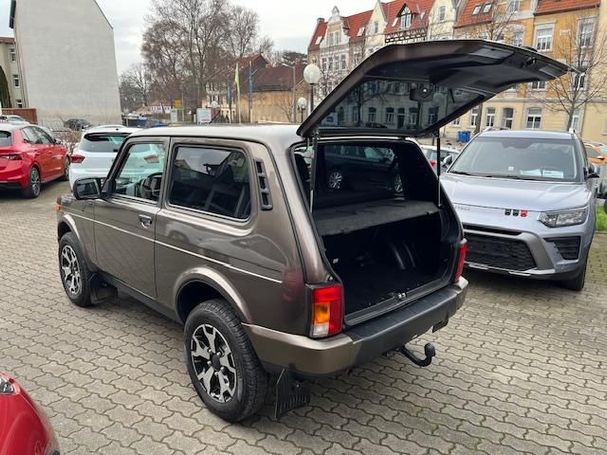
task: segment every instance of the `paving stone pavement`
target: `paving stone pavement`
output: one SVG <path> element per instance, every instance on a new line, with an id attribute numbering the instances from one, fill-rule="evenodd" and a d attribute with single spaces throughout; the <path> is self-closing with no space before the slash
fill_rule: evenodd
<path id="1" fill-rule="evenodd" d="M 268 454 L 511 454 L 607 454 L 607 235 L 596 235 L 586 289 L 581 293 L 568 292 L 551 284 L 467 272 L 471 285 L 467 303 L 443 331 L 423 336 L 417 347 L 430 340 L 437 346 L 438 355 L 431 367 L 421 370 L 398 356 L 380 359 L 344 375 L 315 382 L 311 406 L 294 411 L 275 423 L 269 405 L 257 416 L 239 425 L 230 425 L 208 413 L 190 385 L 183 358 L 181 327 L 126 297 L 87 311 L 70 305 L 60 284 L 56 256 L 57 246 L 53 205 L 56 195 L 67 190 L 66 183 L 47 184 L 38 200 L 23 200 L 14 194 L 0 192 L 0 369 L 12 373 L 47 412 L 59 438 L 63 454 Z"/>

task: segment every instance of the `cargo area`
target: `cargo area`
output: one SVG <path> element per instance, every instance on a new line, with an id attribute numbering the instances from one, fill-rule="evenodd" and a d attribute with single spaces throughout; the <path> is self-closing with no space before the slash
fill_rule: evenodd
<path id="1" fill-rule="evenodd" d="M 312 215 L 326 260 L 333 274 L 344 286 L 346 324 L 353 325 L 381 312 L 405 305 L 426 294 L 447 284 L 455 261 L 455 243 L 459 232 L 456 219 L 449 205 L 439 208 L 437 199 L 438 181 L 417 145 L 405 143 L 382 147 L 359 144 L 335 144 L 320 146 Z M 295 157 L 304 192 L 309 191 L 312 182 L 309 156 L 301 155 Z"/>

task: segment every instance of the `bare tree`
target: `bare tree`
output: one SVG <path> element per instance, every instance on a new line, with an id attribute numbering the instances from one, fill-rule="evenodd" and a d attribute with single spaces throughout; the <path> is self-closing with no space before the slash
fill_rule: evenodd
<path id="1" fill-rule="evenodd" d="M 598 17 L 598 10 L 590 13 L 571 14 L 561 26 L 561 33 L 555 39 L 553 45 L 553 57 L 569 65 L 574 71 L 548 83 L 546 104 L 549 109 L 567 113 L 567 131 L 572 127 L 575 114 L 588 104 L 594 102 L 598 99 L 607 97 L 607 78 L 605 74 L 607 67 L 607 34 L 604 30 L 600 30 L 597 22 L 594 18 Z"/>
<path id="2" fill-rule="evenodd" d="M 120 88 L 121 100 L 123 109 L 132 110 L 143 105 L 148 106 L 151 88 L 151 75 L 147 69 L 142 63 L 133 65 L 120 76 Z"/>

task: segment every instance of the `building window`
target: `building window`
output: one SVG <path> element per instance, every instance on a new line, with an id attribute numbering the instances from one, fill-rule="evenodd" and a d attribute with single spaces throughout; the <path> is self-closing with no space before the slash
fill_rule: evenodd
<path id="1" fill-rule="evenodd" d="M 584 89 L 585 85 L 585 81 L 586 73 L 584 72 L 579 72 L 581 73 L 576 73 L 573 75 L 572 82 L 572 89 L 575 90 L 580 90 Z"/>
<path id="2" fill-rule="evenodd" d="M 504 107 L 502 117 L 503 115 L 502 124 L 503 127 L 508 129 L 512 129 L 513 125 L 514 109 L 512 108 L 505 108 Z"/>
<path id="3" fill-rule="evenodd" d="M 496 109 L 493 107 L 488 107 L 486 111 L 486 127 L 493 127 L 495 124 Z"/>
<path id="4" fill-rule="evenodd" d="M 21 99 L 15 99 L 17 108 L 22 108 L 24 107 L 23 102 L 23 100 Z"/>
<path id="5" fill-rule="evenodd" d="M 414 127 L 417 125 L 418 121 L 418 109 L 416 108 L 409 108 L 408 124 L 410 128 Z"/>
<path id="6" fill-rule="evenodd" d="M 440 6 L 438 10 L 438 20 L 439 22 L 443 22 L 445 20 L 446 12 L 446 6 Z"/>
<path id="7" fill-rule="evenodd" d="M 343 54 L 341 56 L 341 69 L 344 70 L 345 70 L 347 66 L 346 56 L 347 55 Z"/>
<path id="8" fill-rule="evenodd" d="M 477 125 L 479 109 L 478 107 L 474 108 L 473 108 L 470 113 L 470 126 L 472 127 L 476 127 Z"/>
<path id="9" fill-rule="evenodd" d="M 323 71 L 326 71 L 327 69 L 327 60 L 326 58 L 322 58 L 321 63 L 322 61 L 322 67 Z"/>
<path id="10" fill-rule="evenodd" d="M 438 110 L 439 110 L 438 106 L 433 107 L 429 108 L 428 113 L 428 125 L 432 125 L 436 123 L 438 120 Z"/>
<path id="11" fill-rule="evenodd" d="M 455 126 L 460 126 L 460 117 L 457 118 L 452 121 L 452 125 Z"/>
<path id="12" fill-rule="evenodd" d="M 11 62 L 16 62 L 16 49 L 13 47 L 11 47 L 9 51 L 10 57 Z"/>
<path id="13" fill-rule="evenodd" d="M 359 64 L 361 62 L 362 56 L 360 52 L 356 52 L 358 53 L 355 53 L 353 58 L 354 60 L 354 62 L 353 62 L 355 66 Z"/>
<path id="14" fill-rule="evenodd" d="M 379 32 L 379 23 L 378 21 L 374 21 L 374 34 L 378 34 Z"/>
<path id="15" fill-rule="evenodd" d="M 588 47 L 592 46 L 593 42 L 593 37 L 594 21 L 591 19 L 584 19 L 579 22 L 578 43 L 580 47 Z"/>
<path id="16" fill-rule="evenodd" d="M 394 108 L 388 107 L 387 109 L 386 107 L 385 118 L 385 123 L 390 124 L 392 124 L 394 121 Z"/>
<path id="17" fill-rule="evenodd" d="M 580 113 L 579 109 L 578 109 L 573 112 L 571 120 L 571 130 L 572 128 L 575 132 L 579 131 L 580 121 Z"/>
<path id="18" fill-rule="evenodd" d="M 351 113 L 352 117 L 352 122 L 355 126 L 356 125 L 359 123 L 359 111 L 357 106 L 353 106 L 352 109 Z"/>
<path id="19" fill-rule="evenodd" d="M 512 45 L 515 46 L 519 46 L 519 47 L 523 46 L 524 37 L 524 33 L 523 30 L 518 30 L 513 32 L 512 37 Z"/>
<path id="20" fill-rule="evenodd" d="M 478 15 L 481 9 L 482 5 L 476 5 L 473 10 L 472 13 L 472 15 Z"/>
<path id="21" fill-rule="evenodd" d="M 411 27 L 412 21 L 412 14 L 408 7 L 405 7 L 401 16 L 401 29 L 408 29 Z"/>
<path id="22" fill-rule="evenodd" d="M 542 108 L 529 108 L 527 114 L 526 129 L 541 129 L 542 113 Z"/>
<path id="23" fill-rule="evenodd" d="M 509 14 L 513 14 L 519 12 L 520 10 L 520 0 L 509 0 L 508 3 L 507 11 Z"/>
<path id="24" fill-rule="evenodd" d="M 20 79 L 19 75 L 15 74 L 13 74 L 13 83 L 16 88 L 20 87 Z"/>
<path id="25" fill-rule="evenodd" d="M 368 108 L 368 122 L 371 123 L 375 123 L 376 121 L 376 108 L 372 107 Z"/>
<path id="26" fill-rule="evenodd" d="M 531 89 L 534 90 L 545 90 L 546 88 L 546 81 L 533 81 L 531 84 Z"/>
<path id="27" fill-rule="evenodd" d="M 331 71 L 333 70 L 333 57 L 328 57 L 328 70 Z"/>
<path id="28" fill-rule="evenodd" d="M 552 45 L 553 25 L 547 26 L 540 26 L 536 28 L 536 41 L 535 46 L 538 51 L 551 51 Z"/>
<path id="29" fill-rule="evenodd" d="M 483 13 L 487 13 L 491 10 L 492 4 L 490 3 L 488 3 L 484 5 L 483 9 Z"/>

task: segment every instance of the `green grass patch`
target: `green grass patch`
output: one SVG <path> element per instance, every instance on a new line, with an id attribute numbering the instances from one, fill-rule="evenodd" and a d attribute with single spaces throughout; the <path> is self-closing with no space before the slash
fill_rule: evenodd
<path id="1" fill-rule="evenodd" d="M 607 232 L 607 212 L 606 214 L 602 205 L 596 209 L 598 210 L 597 211 L 596 226 L 597 231 L 606 232 Z"/>

